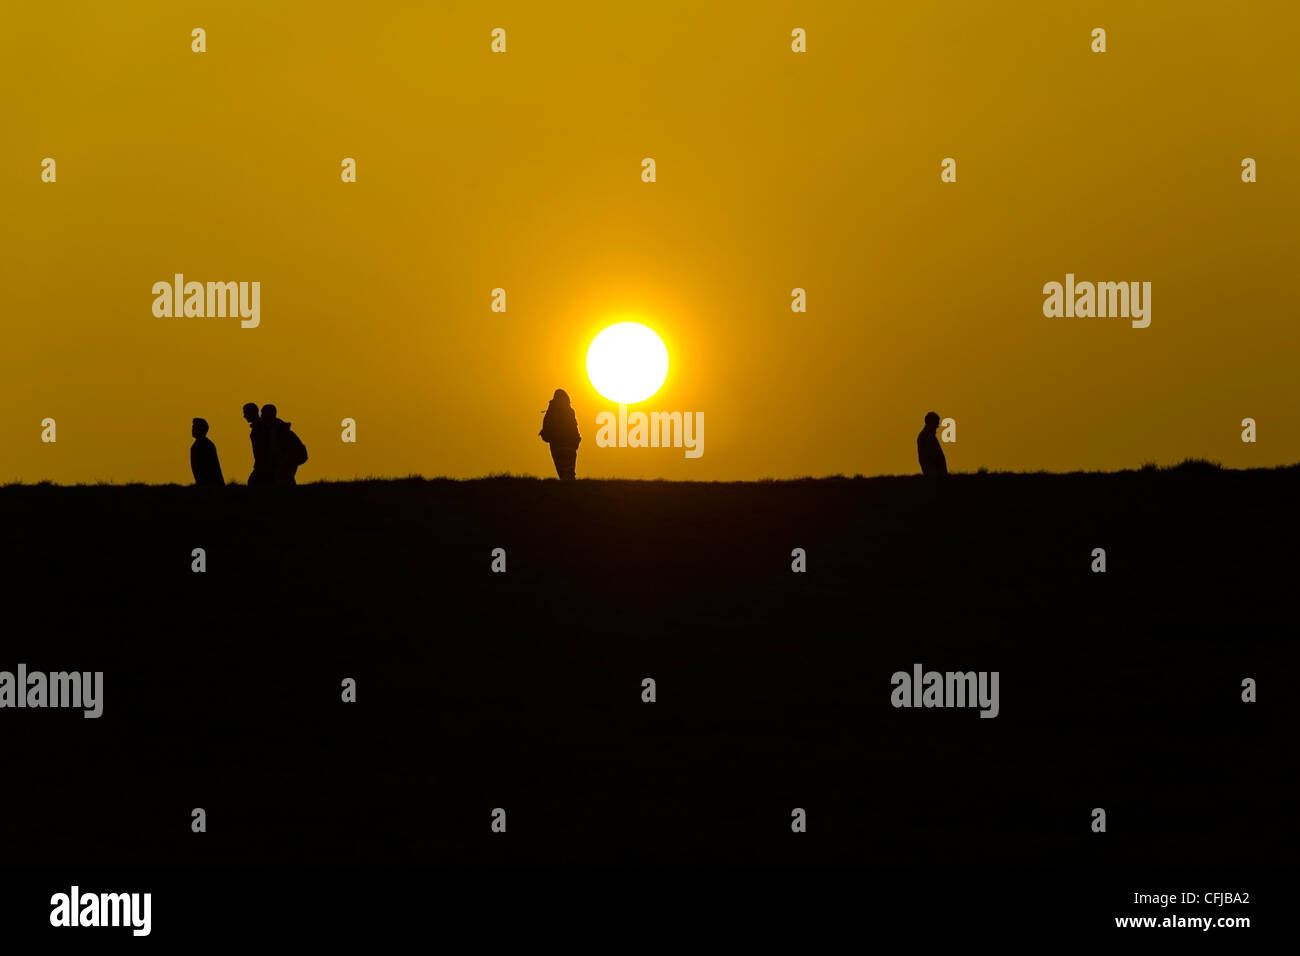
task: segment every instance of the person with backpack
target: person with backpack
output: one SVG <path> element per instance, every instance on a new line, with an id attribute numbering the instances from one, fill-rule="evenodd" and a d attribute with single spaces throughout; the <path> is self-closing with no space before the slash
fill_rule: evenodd
<path id="1" fill-rule="evenodd" d="M 545 412 L 540 437 L 549 444 L 558 478 L 563 481 L 575 479 L 576 457 L 581 438 L 578 428 L 575 412 L 565 391 L 557 388 Z"/>
<path id="2" fill-rule="evenodd" d="M 267 404 L 261 408 L 261 421 L 265 424 L 269 439 L 269 450 L 272 483 L 278 485 L 296 485 L 295 479 L 297 468 L 307 461 L 307 449 L 299 437 L 293 432 L 290 423 L 278 419 L 275 405 Z"/>

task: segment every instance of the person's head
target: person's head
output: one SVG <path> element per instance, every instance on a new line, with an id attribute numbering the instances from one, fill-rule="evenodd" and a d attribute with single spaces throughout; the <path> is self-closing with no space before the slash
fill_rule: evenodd
<path id="1" fill-rule="evenodd" d="M 272 422 L 276 420 L 277 416 L 277 407 L 271 404 L 265 404 L 261 410 L 261 419 L 265 422 Z"/>
<path id="2" fill-rule="evenodd" d="M 209 431 L 209 426 L 205 419 L 196 417 L 192 421 L 192 436 L 197 439 L 205 437 Z"/>
<path id="3" fill-rule="evenodd" d="M 250 423 L 257 421 L 258 417 L 258 406 L 254 403 L 250 402 L 243 405 L 243 416 L 246 421 Z"/>
<path id="4" fill-rule="evenodd" d="M 933 429 L 938 427 L 941 422 L 940 416 L 934 412 L 929 412 L 925 417 L 925 424 L 927 428 Z"/>
<path id="5" fill-rule="evenodd" d="M 570 405 L 570 399 L 566 392 L 562 389 L 556 388 L 552 401 L 552 402 L 565 406 Z"/>

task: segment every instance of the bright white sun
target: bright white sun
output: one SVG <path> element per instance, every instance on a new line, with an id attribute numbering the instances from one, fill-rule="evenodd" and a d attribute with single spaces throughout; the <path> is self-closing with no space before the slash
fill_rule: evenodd
<path id="1" fill-rule="evenodd" d="M 590 381 L 599 394 L 608 400 L 622 404 L 633 404 L 650 398 L 661 388 L 667 377 L 669 359 L 666 347 L 660 337 L 651 328 L 636 322 L 619 322 L 604 329 L 594 338 L 587 352 L 586 365 Z"/>

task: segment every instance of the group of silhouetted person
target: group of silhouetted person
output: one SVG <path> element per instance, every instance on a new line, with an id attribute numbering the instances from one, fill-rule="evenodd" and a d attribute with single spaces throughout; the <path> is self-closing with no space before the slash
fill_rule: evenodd
<path id="1" fill-rule="evenodd" d="M 249 424 L 254 466 L 248 480 L 248 485 L 294 485 L 298 467 L 307 461 L 307 448 L 288 423 L 278 418 L 276 406 L 269 404 L 260 407 L 250 402 L 243 406 L 243 417 Z M 223 486 L 225 482 L 215 444 L 207 437 L 209 426 L 205 419 L 195 418 L 192 425 L 192 435 L 195 439 L 190 452 L 191 466 L 196 486 Z"/>
<path id="2" fill-rule="evenodd" d="M 577 449 L 581 441 L 575 413 L 567 393 L 562 389 L 557 389 L 544 414 L 542 428 L 538 435 L 548 444 L 558 477 L 562 481 L 575 479 Z M 936 432 L 942 421 L 937 413 L 929 412 L 925 417 L 924 426 L 917 439 L 918 459 L 923 475 L 933 477 L 947 475 L 946 459 Z"/>
<path id="3" fill-rule="evenodd" d="M 294 485 L 297 468 L 307 460 L 307 449 L 288 423 L 278 419 L 275 405 L 258 406 L 250 402 L 243 407 L 243 417 L 249 424 L 254 466 L 248 480 L 248 485 Z M 548 444 L 558 478 L 563 481 L 575 480 L 577 451 L 581 441 L 576 415 L 567 393 L 557 388 L 544 413 L 540 437 Z M 209 425 L 204 419 L 194 418 L 192 429 L 191 465 L 196 485 L 221 486 L 225 484 L 215 445 L 207 436 Z M 917 437 L 918 460 L 923 474 L 930 477 L 947 475 L 946 459 L 936 432 L 942 421 L 936 412 L 925 415 L 925 426 Z"/>

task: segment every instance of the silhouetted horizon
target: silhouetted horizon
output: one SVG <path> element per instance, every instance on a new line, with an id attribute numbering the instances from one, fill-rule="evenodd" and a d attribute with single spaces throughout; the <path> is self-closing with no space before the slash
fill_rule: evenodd
<path id="1" fill-rule="evenodd" d="M 1150 463 L 1116 470 L 1079 469 L 1068 471 L 1008 471 L 982 468 L 972 471 L 949 471 L 946 477 L 959 478 L 1055 476 L 1103 476 L 1199 469 L 1229 474 L 1270 473 L 1300 468 L 1300 462 L 1271 466 L 1236 468 L 1201 459 L 1187 459 L 1168 465 Z M 706 485 L 739 485 L 793 483 L 842 480 L 925 479 L 920 473 L 869 474 L 838 474 L 732 479 L 690 479 L 610 476 L 593 476 L 577 478 L 575 484 L 607 482 Z M 414 481 L 463 483 L 512 480 L 554 482 L 554 476 L 523 473 L 489 473 L 483 475 L 464 477 L 415 474 L 326 478 L 297 483 L 300 487 L 355 484 L 365 482 L 397 482 Z M 12 481 L 0 483 L 0 487 L 99 487 L 194 488 L 193 484 L 178 481 L 161 483 L 104 481 L 69 483 L 42 480 L 34 482 Z M 246 482 L 226 481 L 226 488 L 248 487 Z"/>

